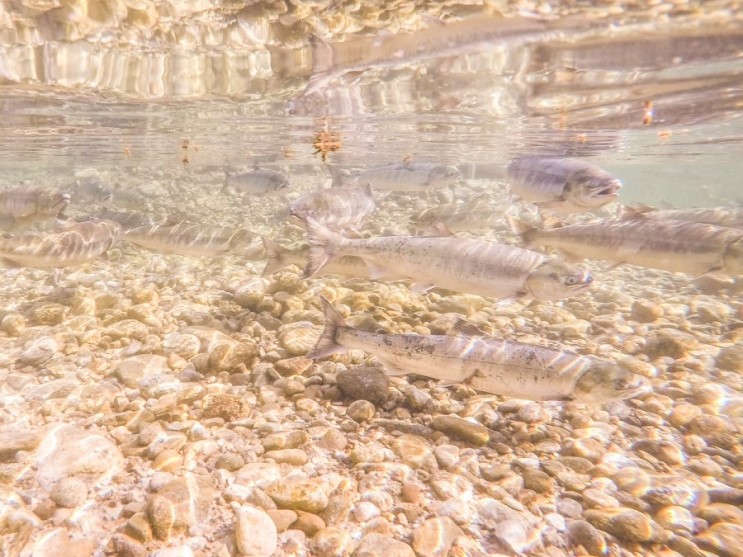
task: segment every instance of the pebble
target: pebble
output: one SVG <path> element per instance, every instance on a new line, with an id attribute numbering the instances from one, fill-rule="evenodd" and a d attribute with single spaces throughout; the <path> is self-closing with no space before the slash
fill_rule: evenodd
<path id="1" fill-rule="evenodd" d="M 743 373 L 743 346 L 737 344 L 721 349 L 715 360 L 715 364 L 719 369 L 726 370 L 738 373 Z"/>
<path id="2" fill-rule="evenodd" d="M 122 360 L 116 367 L 114 374 L 124 386 L 131 388 L 135 388 L 142 379 L 149 376 L 163 374 L 169 372 L 169 368 L 166 357 L 153 354 L 140 354 Z"/>
<path id="3" fill-rule="evenodd" d="M 238 552 L 242 555 L 252 557 L 270 557 L 276 551 L 278 544 L 278 535 L 276 526 L 270 516 L 264 510 L 248 505 L 242 505 L 237 511 L 237 520 L 235 530 L 235 540 Z"/>
<path id="4" fill-rule="evenodd" d="M 429 518 L 414 530 L 413 535 L 412 547 L 418 557 L 445 557 L 448 553 L 455 538 L 464 535 L 463 530 L 449 517 Z"/>
<path id="5" fill-rule="evenodd" d="M 310 537 L 314 536 L 318 532 L 326 527 L 324 520 L 316 514 L 301 511 L 297 511 L 298 516 L 296 521 L 291 526 L 292 529 L 300 530 Z"/>
<path id="6" fill-rule="evenodd" d="M 530 531 L 521 519 L 519 520 L 505 520 L 496 524 L 494 530 L 494 534 L 497 540 L 508 548 L 509 550 L 518 555 L 522 555 L 541 543 L 541 535 L 539 530 Z"/>
<path id="7" fill-rule="evenodd" d="M 654 520 L 659 526 L 677 533 L 682 532 L 686 532 L 693 533 L 695 529 L 695 524 L 694 517 L 690 511 L 683 507 L 675 505 L 670 505 L 661 508 L 654 516 Z"/>
<path id="8" fill-rule="evenodd" d="M 653 541 L 658 542 L 663 540 L 662 531 L 646 514 L 633 509 L 620 507 L 618 508 L 592 509 L 584 511 L 584 518 L 593 525 L 601 530 L 609 533 L 624 541 L 643 543 Z"/>
<path id="9" fill-rule="evenodd" d="M 22 364 L 36 366 L 46 362 L 52 358 L 59 350 L 59 345 L 55 339 L 51 337 L 44 337 L 33 342 L 22 351 L 19 356 L 19 360 Z"/>
<path id="10" fill-rule="evenodd" d="M 415 469 L 433 470 L 437 469 L 437 463 L 432 451 L 428 444 L 423 438 L 414 435 L 404 434 L 392 441 L 391 448 L 403 463 Z"/>
<path id="11" fill-rule="evenodd" d="M 58 506 L 66 508 L 74 508 L 79 506 L 84 503 L 88 495 L 88 489 L 84 481 L 75 477 L 65 477 L 56 482 L 50 493 L 50 497 Z"/>
<path id="12" fill-rule="evenodd" d="M 308 462 L 308 455 L 304 450 L 298 449 L 282 449 L 278 450 L 268 451 L 263 454 L 264 458 L 273 460 L 278 463 L 284 463 L 296 466 L 300 466 Z"/>
<path id="13" fill-rule="evenodd" d="M 630 312 L 630 317 L 631 319 L 640 323 L 650 323 L 655 321 L 659 318 L 663 316 L 663 310 L 662 306 L 648 300 L 644 300 L 640 299 L 633 302 Z"/>
<path id="14" fill-rule="evenodd" d="M 612 476 L 611 479 L 618 489 L 635 496 L 642 496 L 651 488 L 651 480 L 647 472 L 635 467 L 627 467 L 621 469 Z"/>
<path id="15" fill-rule="evenodd" d="M 556 508 L 559 513 L 565 517 L 574 519 L 580 517 L 583 511 L 582 505 L 577 501 L 567 497 L 565 497 L 558 500 Z"/>
<path id="16" fill-rule="evenodd" d="M 491 438 L 488 429 L 479 423 L 451 415 L 440 415 L 435 417 L 432 423 L 433 428 L 444 433 L 451 438 L 456 439 L 479 446 L 487 444 Z"/>
<path id="17" fill-rule="evenodd" d="M 354 557 L 416 557 L 414 550 L 408 545 L 390 536 L 377 533 L 370 533 L 362 538 L 357 549 L 353 554 Z"/>
<path id="18" fill-rule="evenodd" d="M 356 545 L 351 535 L 347 530 L 332 526 L 329 526 L 316 533 L 311 542 L 311 546 L 317 557 L 350 557 L 354 552 Z"/>
<path id="19" fill-rule="evenodd" d="M 644 353 L 653 359 L 661 357 L 669 357 L 675 359 L 683 358 L 688 355 L 690 351 L 695 350 L 699 345 L 699 341 L 694 335 L 675 329 L 661 329 L 650 337 L 644 349 Z"/>
<path id="20" fill-rule="evenodd" d="M 279 508 L 304 511 L 314 513 L 320 513 L 328 504 L 328 487 L 322 478 L 294 478 L 276 481 L 266 487 L 265 491 L 273 500 Z"/>
<path id="21" fill-rule="evenodd" d="M 367 421 L 373 418 L 376 411 L 375 405 L 366 400 L 357 400 L 350 404 L 347 410 L 347 416 L 357 422 L 362 422 Z"/>
<path id="22" fill-rule="evenodd" d="M 146 557 L 147 552 L 143 544 L 122 533 L 117 533 L 112 536 L 111 541 L 114 551 L 117 557 Z"/>
<path id="23" fill-rule="evenodd" d="M 728 522 L 743 525 L 743 510 L 738 506 L 725 503 L 711 503 L 697 510 L 697 516 L 712 524 L 719 522 Z"/>
<path id="24" fill-rule="evenodd" d="M 580 546 L 590 555 L 601 557 L 605 555 L 607 550 L 607 545 L 604 535 L 590 523 L 584 520 L 573 520 L 568 525 L 568 538 L 573 546 Z"/>
<path id="25" fill-rule="evenodd" d="M 355 519 L 362 524 L 380 515 L 381 513 L 380 509 L 373 503 L 368 501 L 361 501 L 354 507 L 353 514 Z"/>
<path id="26" fill-rule="evenodd" d="M 267 435 L 261 443 L 266 451 L 285 449 L 294 449 L 308 442 L 309 436 L 307 432 L 302 430 L 292 430 L 290 431 L 286 431 L 274 433 Z"/>
<path id="27" fill-rule="evenodd" d="M 542 471 L 530 468 L 526 468 L 523 472 L 522 475 L 524 482 L 524 487 L 532 490 L 538 493 L 548 493 L 553 491 L 554 487 L 554 480 L 549 475 Z"/>
<path id="28" fill-rule="evenodd" d="M 740 556 L 743 545 L 743 525 L 723 522 L 719 522 L 714 524 L 709 528 L 695 537 L 694 540 L 700 548 L 712 552 L 721 557 L 736 557 Z"/>
<path id="29" fill-rule="evenodd" d="M 377 367 L 362 366 L 338 373 L 336 378 L 337 384 L 341 391 L 347 396 L 356 400 L 366 400 L 376 405 L 381 405 L 385 403 L 389 396 L 390 381 L 388 376 L 381 370 Z"/>

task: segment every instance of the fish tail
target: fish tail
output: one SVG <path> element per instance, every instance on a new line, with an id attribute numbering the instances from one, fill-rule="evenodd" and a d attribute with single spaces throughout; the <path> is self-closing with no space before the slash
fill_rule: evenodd
<path id="1" fill-rule="evenodd" d="M 523 244 L 529 245 L 533 241 L 534 235 L 538 232 L 538 228 L 532 226 L 526 223 L 517 217 L 509 215 L 507 219 L 512 232 L 519 237 Z"/>
<path id="2" fill-rule="evenodd" d="M 344 327 L 348 325 L 340 314 L 324 296 L 319 296 L 324 309 L 325 319 L 325 324 L 324 329 L 319 339 L 312 352 L 307 355 L 308 358 L 313 359 L 323 358 L 338 352 L 344 351 L 346 349 L 336 341 L 336 337 L 339 327 Z"/>
<path id="3" fill-rule="evenodd" d="M 335 256 L 338 245 L 342 238 L 317 222 L 311 218 L 307 218 L 305 223 L 309 241 L 309 255 L 308 262 L 303 275 L 305 279 L 315 275 Z"/>
<path id="4" fill-rule="evenodd" d="M 265 267 L 262 273 L 264 277 L 274 273 L 284 268 L 288 264 L 285 257 L 286 249 L 277 243 L 265 237 L 261 237 L 266 254 L 267 260 Z"/>

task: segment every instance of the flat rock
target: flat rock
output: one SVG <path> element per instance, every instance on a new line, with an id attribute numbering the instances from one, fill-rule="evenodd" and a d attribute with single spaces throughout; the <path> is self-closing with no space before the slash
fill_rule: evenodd
<path id="1" fill-rule="evenodd" d="M 295 478 L 297 479 L 279 480 L 266 487 L 265 491 L 273 500 L 279 508 L 304 511 L 314 513 L 319 513 L 328 505 L 329 487 L 322 478 Z"/>
<path id="2" fill-rule="evenodd" d="M 617 508 L 591 509 L 584 512 L 585 519 L 594 526 L 617 537 L 621 540 L 632 542 L 659 542 L 664 541 L 663 530 L 649 517 L 645 514 L 636 510 L 622 507 Z"/>
<path id="3" fill-rule="evenodd" d="M 376 533 L 370 533 L 363 537 L 357 549 L 353 554 L 354 557 L 415 557 L 415 552 L 410 546 L 387 535 Z"/>
<path id="4" fill-rule="evenodd" d="M 276 526 L 270 516 L 264 510 L 248 505 L 242 505 L 237 512 L 237 520 L 235 532 L 235 539 L 238 552 L 242 555 L 253 557 L 270 557 L 275 552 L 278 542 L 278 535 Z"/>
<path id="5" fill-rule="evenodd" d="M 152 354 L 141 354 L 121 360 L 113 373 L 126 387 L 133 388 L 137 387 L 138 382 L 147 376 L 168 373 L 170 368 L 167 363 L 167 359 L 163 356 Z"/>
<path id="6" fill-rule="evenodd" d="M 428 519 L 413 532 L 413 541 L 412 545 L 415 552 L 418 557 L 445 557 L 450 549 L 455 538 L 464 534 L 463 530 L 449 517 L 438 517 Z"/>
<path id="7" fill-rule="evenodd" d="M 215 494 L 210 478 L 206 475 L 194 474 L 189 474 L 165 484 L 160 490 L 150 496 L 146 505 L 146 512 L 151 524 L 153 533 L 157 539 L 166 540 L 172 536 L 186 531 L 192 526 L 205 518 L 212 500 Z"/>
<path id="8" fill-rule="evenodd" d="M 444 433 L 452 438 L 464 441 L 478 446 L 487 444 L 490 440 L 490 436 L 486 427 L 481 424 L 455 416 L 449 415 L 441 415 L 435 417 L 432 423 L 433 428 Z"/>
<path id="9" fill-rule="evenodd" d="M 391 443 L 391 448 L 403 463 L 415 469 L 436 470 L 438 466 L 432 450 L 426 440 L 421 437 L 414 435 L 405 434 L 395 439 Z"/>
<path id="10" fill-rule="evenodd" d="M 4 462 L 11 461 L 19 451 L 32 451 L 37 447 L 41 439 L 41 434 L 40 430 L 33 430 L 18 424 L 10 424 L 0 428 L 0 462 Z"/>
<path id="11" fill-rule="evenodd" d="M 695 541 L 699 547 L 705 550 L 710 551 L 721 557 L 737 557 L 741 555 L 741 547 L 743 547 L 743 525 L 723 522 L 718 522 L 694 538 Z"/>
<path id="12" fill-rule="evenodd" d="M 37 450 L 35 460 L 37 482 L 48 492 L 61 478 L 76 477 L 84 481 L 90 487 L 109 478 L 118 472 L 123 464 L 123 457 L 118 448 L 110 441 L 101 435 L 66 424 L 56 424 L 46 430 Z"/>
<path id="13" fill-rule="evenodd" d="M 98 544 L 96 540 L 81 538 L 83 539 L 71 539 L 66 529 L 62 528 L 57 528 L 52 530 L 39 533 L 39 540 L 33 546 L 29 554 L 35 557 L 92 557 Z"/>

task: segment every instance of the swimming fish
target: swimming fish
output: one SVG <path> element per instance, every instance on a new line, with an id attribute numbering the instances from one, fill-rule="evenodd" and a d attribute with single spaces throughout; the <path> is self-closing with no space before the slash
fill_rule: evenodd
<path id="1" fill-rule="evenodd" d="M 255 195 L 275 193 L 288 187 L 289 183 L 287 176 L 280 172 L 268 169 L 255 169 L 245 172 L 231 174 L 226 172 L 222 192 L 226 192 L 234 194 L 246 194 Z"/>
<path id="2" fill-rule="evenodd" d="M 270 275 L 291 265 L 295 265 L 302 268 L 306 265 L 309 255 L 309 246 L 305 245 L 296 249 L 291 249 L 280 245 L 264 237 L 263 241 L 267 260 L 262 276 Z M 363 259 L 352 256 L 343 256 L 328 262 L 322 269 L 322 274 L 333 274 L 345 276 L 351 278 L 361 278 L 368 279 L 370 275 L 369 270 Z"/>
<path id="3" fill-rule="evenodd" d="M 588 403 L 602 403 L 635 397 L 649 390 L 647 380 L 612 361 L 536 345 L 475 335 L 463 327 L 459 327 L 459 335 L 382 334 L 366 332 L 350 327 L 326 298 L 320 297 L 325 313 L 325 328 L 313 351 L 307 355 L 312 359 L 323 358 L 338 352 L 355 349 L 371 353 L 380 360 L 390 375 L 416 374 L 450 383 L 464 383 L 479 391 L 516 398 L 539 401 L 552 400 L 572 400 Z"/>
<path id="4" fill-rule="evenodd" d="M 10 266 L 44 268 L 57 268 L 77 265 L 95 259 L 107 251 L 118 240 L 120 228 L 117 224 L 107 221 L 88 221 L 83 223 L 65 224 L 58 230 L 42 233 L 26 233 L 17 236 L 6 234 L 0 238 L 0 259 Z"/>
<path id="5" fill-rule="evenodd" d="M 456 166 L 435 163 L 404 161 L 406 162 L 388 164 L 371 168 L 354 175 L 342 177 L 337 172 L 335 185 L 348 185 L 369 184 L 374 191 L 391 191 L 410 192 L 427 191 L 462 184 L 463 180 L 462 174 Z M 336 181 L 340 178 L 340 184 Z"/>
<path id="6" fill-rule="evenodd" d="M 0 192 L 0 220 L 6 221 L 13 226 L 32 224 L 39 221 L 51 219 L 64 211 L 70 202 L 71 195 L 55 187 L 20 186 L 9 189 Z"/>
<path id="7" fill-rule="evenodd" d="M 734 275 L 743 274 L 743 230 L 692 222 L 647 218 L 640 216 L 626 220 L 604 220 L 588 224 L 572 225 L 551 229 L 536 229 L 514 218 L 509 219 L 513 230 L 520 235 L 526 246 L 543 246 L 552 248 L 572 260 L 594 259 L 611 261 L 618 264 L 629 264 L 670 271 L 700 275 L 711 272 L 721 271 Z"/>
<path id="8" fill-rule="evenodd" d="M 354 229 L 365 221 L 374 210 L 376 206 L 370 184 L 357 185 L 316 190 L 305 194 L 296 199 L 289 204 L 289 214 L 303 221 L 310 217 L 332 230 L 339 231 L 350 228 Z"/>
<path id="9" fill-rule="evenodd" d="M 145 248 L 158 252 L 192 256 L 212 256 L 222 254 L 230 254 L 257 259 L 262 256 L 263 250 L 257 235 L 247 229 L 222 226 L 190 223 L 184 221 L 176 223 L 166 223 L 140 227 L 127 231 L 125 235 L 126 240 Z"/>
<path id="10" fill-rule="evenodd" d="M 513 246 L 481 240 L 451 236 L 442 237 L 422 236 L 389 236 L 360 239 L 349 239 L 336 234 L 310 219 L 306 222 L 310 247 L 305 276 L 314 276 L 330 261 L 343 256 L 355 256 L 364 260 L 373 279 L 397 280 L 408 279 L 416 283 L 415 290 L 425 290 L 433 286 L 500 299 L 518 299 L 555 300 L 581 293 L 591 285 L 592 277 L 587 271 L 556 259 L 550 259 L 536 252 Z"/>
<path id="11" fill-rule="evenodd" d="M 159 218 L 152 214 L 107 208 L 93 213 L 94 217 L 100 220 L 105 220 L 117 223 L 121 228 L 125 232 L 141 227 L 150 226 L 164 222 L 164 220 Z"/>
<path id="12" fill-rule="evenodd" d="M 467 202 L 456 202 L 429 208 L 411 217 L 410 221 L 413 226 L 421 228 L 429 227 L 436 222 L 440 222 L 452 231 L 466 231 L 493 227 L 503 222 L 503 217 L 508 207 L 498 205 L 483 196 Z"/>
<path id="13" fill-rule="evenodd" d="M 527 202 L 533 203 L 541 208 L 550 209 L 560 213 L 573 213 L 593 210 L 609 203 L 617 198 L 622 183 L 606 171 L 580 160 L 568 158 L 523 157 L 515 160 L 509 164 L 506 170 L 506 180 L 512 193 Z"/>
<path id="14" fill-rule="evenodd" d="M 624 218 L 635 218 L 639 212 L 644 218 L 676 220 L 710 224 L 732 228 L 743 229 L 743 208 L 739 207 L 685 208 L 687 209 L 657 209 L 644 205 L 637 205 L 624 208 L 628 213 Z"/>

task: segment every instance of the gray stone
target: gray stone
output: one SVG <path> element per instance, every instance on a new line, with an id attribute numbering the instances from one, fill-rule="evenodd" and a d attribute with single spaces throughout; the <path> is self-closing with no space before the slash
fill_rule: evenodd
<path id="1" fill-rule="evenodd" d="M 390 381 L 387 375 L 377 367 L 362 366 L 356 368 L 341 372 L 336 377 L 337 385 L 346 396 L 358 400 L 367 400 L 376 405 L 381 405 L 386 401 L 389 395 L 389 391 Z"/>

